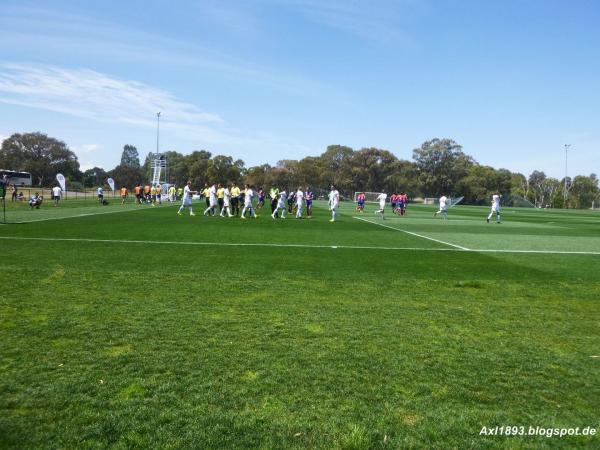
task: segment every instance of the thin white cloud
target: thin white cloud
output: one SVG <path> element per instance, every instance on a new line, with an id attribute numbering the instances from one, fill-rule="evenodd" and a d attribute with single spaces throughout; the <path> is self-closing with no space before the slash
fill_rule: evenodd
<path id="1" fill-rule="evenodd" d="M 169 120 L 175 123 L 199 124 L 206 123 L 219 123 L 223 121 L 218 115 L 204 112 L 195 106 L 178 100 L 167 92 L 138 82 L 117 79 L 88 69 L 73 70 L 54 67 L 43 68 L 13 64 L 2 64 L 0 68 L 0 101 L 61 112 L 92 119 L 130 123 L 145 124 L 144 119 L 152 117 L 157 111 L 169 110 Z"/>
<path id="2" fill-rule="evenodd" d="M 274 0 L 286 4 L 299 11 L 309 20 L 334 29 L 366 39 L 375 41 L 401 43 L 405 45 L 414 45 L 403 26 L 414 14 L 422 14 L 426 7 L 426 2 L 422 0 L 390 0 L 367 1 L 335 0 Z"/>
<path id="3" fill-rule="evenodd" d="M 245 83 L 266 86 L 273 89 L 303 96 L 329 94 L 344 95 L 335 87 L 287 71 L 267 67 L 255 61 L 247 61 L 198 40 L 182 40 L 159 33 L 152 33 L 136 28 L 134 24 L 120 25 L 117 19 L 111 22 L 64 11 L 54 11 L 49 9 L 12 6 L 4 10 L 0 16 L 0 52 L 19 48 L 44 60 L 49 55 L 74 55 L 99 61 L 148 63 L 181 68 L 208 70 L 228 79 L 241 80 Z M 253 17 L 249 12 L 246 16 L 239 11 L 237 19 L 232 20 L 234 8 L 216 8 L 216 1 L 212 9 L 200 4 L 190 11 L 190 15 L 198 14 L 219 25 L 224 21 L 233 20 L 235 29 L 240 29 Z M 249 28 L 258 29 L 259 25 L 255 23 Z"/>
<path id="4" fill-rule="evenodd" d="M 249 132 L 226 123 L 219 115 L 203 111 L 195 105 L 180 101 L 169 92 L 135 81 L 122 80 L 92 70 L 31 66 L 20 64 L 0 64 L 0 103 L 16 105 L 61 113 L 94 121 L 119 124 L 128 127 L 156 128 L 156 112 L 161 112 L 161 131 L 166 132 L 179 139 L 221 146 L 233 146 L 239 148 L 259 149 L 265 144 L 286 149 L 297 149 L 301 147 L 271 134 L 257 131 Z M 76 153 L 86 155 L 82 162 L 82 167 L 93 166 L 99 153 L 104 152 L 100 145 L 84 145 L 76 148 Z"/>
<path id="5" fill-rule="evenodd" d="M 71 147 L 71 150 L 74 151 L 78 158 L 80 165 L 80 170 L 84 171 L 90 169 L 94 167 L 101 167 L 102 164 L 97 161 L 96 157 L 103 151 L 103 146 L 99 144 L 84 144 Z"/>

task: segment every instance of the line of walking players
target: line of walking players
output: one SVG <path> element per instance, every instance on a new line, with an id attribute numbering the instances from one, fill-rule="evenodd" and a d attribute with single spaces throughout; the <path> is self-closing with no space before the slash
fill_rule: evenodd
<path id="1" fill-rule="evenodd" d="M 246 188 L 240 188 L 235 182 L 230 185 L 217 184 L 210 185 L 206 183 L 203 190 L 199 192 L 200 196 L 205 199 L 207 209 L 206 213 L 211 215 L 222 214 L 229 207 L 232 216 L 239 216 L 242 208 L 246 202 Z M 304 193 L 300 187 L 297 192 L 292 190 L 289 194 L 273 185 L 269 192 L 269 198 L 271 206 L 271 215 L 278 218 L 278 202 L 281 202 L 283 193 L 283 201 L 287 203 L 287 212 L 297 214 L 298 210 L 299 204 L 306 205 L 307 218 L 312 218 L 312 203 L 314 195 L 309 186 Z M 264 207 L 266 200 L 266 193 L 261 187 L 251 193 L 253 197 L 257 198 L 256 210 L 260 210 Z M 216 195 L 217 205 L 211 205 L 211 198 Z"/>

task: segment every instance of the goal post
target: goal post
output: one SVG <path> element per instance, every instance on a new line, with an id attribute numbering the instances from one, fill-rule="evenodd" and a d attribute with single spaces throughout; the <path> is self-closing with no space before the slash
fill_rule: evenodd
<path id="1" fill-rule="evenodd" d="M 459 196 L 461 197 L 456 197 L 452 198 L 448 197 L 449 205 L 449 207 L 453 207 L 458 204 L 462 202 L 464 200 L 464 196 Z M 427 205 L 439 205 L 439 198 L 424 198 L 423 204 Z"/>

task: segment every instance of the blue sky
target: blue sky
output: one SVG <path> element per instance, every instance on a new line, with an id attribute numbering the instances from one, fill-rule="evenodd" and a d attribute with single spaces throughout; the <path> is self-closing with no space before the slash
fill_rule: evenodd
<path id="1" fill-rule="evenodd" d="M 109 170 L 117 164 L 124 144 L 135 144 L 143 156 L 156 148 L 156 111 L 161 111 L 161 149 L 185 152 L 202 149 L 243 159 L 248 166 L 319 154 L 331 143 L 357 147 L 370 146 L 388 149 L 401 158 L 410 159 L 414 148 L 432 137 L 452 137 L 479 162 L 528 174 L 536 168 L 560 179 L 564 173 L 564 144 L 570 144 L 569 174 L 600 173 L 600 1 L 511 1 L 427 0 L 361 1 L 341 0 L 169 1 L 165 0 L 97 1 L 46 0 L 37 2 L 0 0 L 0 139 L 16 132 L 42 131 L 65 141 L 78 155 L 83 169 L 98 165 Z"/>

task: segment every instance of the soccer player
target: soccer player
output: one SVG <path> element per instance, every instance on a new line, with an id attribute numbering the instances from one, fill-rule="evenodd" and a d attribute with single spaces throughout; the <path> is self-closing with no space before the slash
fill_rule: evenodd
<path id="1" fill-rule="evenodd" d="M 223 189 L 223 206 L 221 210 L 220 215 L 221 217 L 225 217 L 225 212 L 227 212 L 227 217 L 232 217 L 232 215 L 230 209 L 231 194 L 230 190 L 226 187 L 224 188 Z"/>
<path id="2" fill-rule="evenodd" d="M 287 204 L 288 202 L 288 213 L 292 214 L 295 202 L 295 192 L 292 190 L 290 190 L 290 195 L 289 193 Z"/>
<path id="3" fill-rule="evenodd" d="M 241 216 L 242 219 L 246 219 L 245 214 L 247 210 L 250 210 L 250 217 L 254 217 L 255 218 L 257 217 L 254 209 L 252 201 L 254 196 L 254 192 L 250 185 L 246 184 L 245 193 L 244 207 L 242 211 Z"/>
<path id="4" fill-rule="evenodd" d="M 35 209 L 33 208 L 39 209 L 43 201 L 43 196 L 39 195 L 38 191 L 37 193 L 36 191 L 35 195 L 30 198 L 29 202 L 28 202 L 31 209 Z"/>
<path id="5" fill-rule="evenodd" d="M 501 210 L 500 203 L 501 197 L 502 196 L 497 193 L 495 193 L 492 197 L 492 202 L 491 211 L 486 220 L 488 224 L 495 213 L 496 217 L 496 221 L 497 223 L 501 223 L 501 214 L 500 216 Z"/>
<path id="6" fill-rule="evenodd" d="M 265 203 L 265 194 L 262 188 L 259 188 L 258 191 L 258 201 L 257 208 L 258 210 L 262 209 Z"/>
<path id="7" fill-rule="evenodd" d="M 161 196 L 162 190 L 162 186 L 159 184 L 157 184 L 155 190 L 155 203 L 157 202 L 160 204 L 162 204 L 162 200 Z"/>
<path id="8" fill-rule="evenodd" d="M 375 214 L 379 213 L 381 216 L 382 220 L 385 220 L 384 214 L 386 203 L 387 198 L 387 194 L 381 192 L 377 198 L 379 202 L 379 210 L 375 212 Z"/>
<path id="9" fill-rule="evenodd" d="M 62 191 L 60 187 L 59 186 L 55 186 L 52 190 L 52 196 L 54 201 L 54 205 L 55 207 L 58 206 L 60 200 Z"/>
<path id="10" fill-rule="evenodd" d="M 334 222 L 336 218 L 337 214 L 337 209 L 339 205 L 339 193 L 337 189 L 336 189 L 334 185 L 331 185 L 331 190 L 329 194 L 329 198 L 328 202 L 329 208 L 332 214 L 332 219 L 331 217 L 330 222 Z"/>
<path id="11" fill-rule="evenodd" d="M 396 213 L 398 198 L 397 193 L 395 192 L 390 196 L 391 208 L 393 213 Z"/>
<path id="12" fill-rule="evenodd" d="M 405 215 L 406 211 L 406 207 L 408 202 L 408 196 L 404 192 L 400 192 L 399 197 L 399 203 L 400 215 Z"/>
<path id="13" fill-rule="evenodd" d="M 217 189 L 218 210 L 220 211 L 223 209 L 224 205 L 224 188 L 219 182 Z"/>
<path id="14" fill-rule="evenodd" d="M 434 213 L 434 217 L 438 215 L 439 214 L 441 214 L 444 219 L 447 219 L 448 213 L 448 198 L 444 195 L 442 195 L 439 200 L 439 209 L 438 211 Z"/>
<path id="15" fill-rule="evenodd" d="M 299 187 L 296 193 L 296 218 L 301 220 L 302 216 L 302 210 L 304 202 L 304 194 L 301 187 Z"/>
<path id="16" fill-rule="evenodd" d="M 360 192 L 357 196 L 357 205 L 356 209 L 359 213 L 363 213 L 364 211 L 365 201 L 366 197 L 364 192 Z"/>
<path id="17" fill-rule="evenodd" d="M 128 190 L 126 187 L 122 187 L 120 191 L 120 193 L 122 200 L 122 204 L 126 204 L 125 203 L 128 197 Z"/>
<path id="18" fill-rule="evenodd" d="M 307 213 L 307 216 L 310 220 L 312 217 L 312 206 L 314 195 L 312 191 L 311 192 L 310 187 L 306 187 L 305 197 Z"/>
<path id="19" fill-rule="evenodd" d="M 246 189 L 240 189 L 238 197 L 238 202 L 240 206 L 243 204 L 244 204 L 245 194 Z"/>
<path id="20" fill-rule="evenodd" d="M 173 202 L 175 201 L 176 189 L 174 185 L 171 185 L 168 190 L 168 198 L 169 202 Z"/>
<path id="21" fill-rule="evenodd" d="M 102 204 L 104 195 L 103 194 L 103 189 L 102 187 L 98 187 L 97 190 L 97 195 L 99 203 Z"/>
<path id="22" fill-rule="evenodd" d="M 204 214 L 206 217 L 210 211 L 210 216 L 214 216 L 216 213 L 216 209 L 218 204 L 217 195 L 217 188 L 215 184 L 213 184 L 209 189 L 209 205 L 204 212 Z"/>
<path id="23" fill-rule="evenodd" d="M 145 201 L 146 203 L 150 203 L 151 199 L 151 188 L 149 185 L 145 185 L 144 188 L 144 193 Z"/>
<path id="24" fill-rule="evenodd" d="M 279 191 L 278 189 L 278 193 L 279 197 L 277 201 L 277 203 L 274 210 L 272 214 L 272 218 L 275 219 L 278 217 L 278 210 L 281 210 L 281 219 L 285 219 L 286 206 L 287 194 L 285 190 Z"/>
<path id="25" fill-rule="evenodd" d="M 236 183 L 233 183 L 230 191 L 231 197 L 231 208 L 232 206 L 233 213 L 236 217 L 238 216 L 240 211 L 239 208 L 239 203 L 240 189 L 237 185 Z"/>
<path id="26" fill-rule="evenodd" d="M 183 196 L 182 203 L 177 213 L 180 216 L 182 211 L 186 206 L 189 207 L 190 216 L 195 216 L 192 207 L 192 195 L 197 194 L 197 191 L 191 190 L 191 180 L 188 180 L 186 185 L 183 190 Z"/>
<path id="27" fill-rule="evenodd" d="M 207 209 L 210 205 L 210 188 L 207 182 L 205 184 L 204 188 L 202 192 L 202 197 L 204 197 L 206 203 Z"/>
<path id="28" fill-rule="evenodd" d="M 134 193 L 136 198 L 136 202 L 139 204 L 141 204 L 142 200 L 142 188 L 140 185 L 136 185 L 134 188 Z"/>
<path id="29" fill-rule="evenodd" d="M 183 197 L 183 193 L 184 189 L 182 187 L 178 187 L 180 188 L 177 188 L 176 199 L 177 200 L 181 199 Z"/>
<path id="30" fill-rule="evenodd" d="M 150 195 L 152 207 L 156 205 L 156 186 L 154 185 L 151 186 Z"/>
<path id="31" fill-rule="evenodd" d="M 277 216 L 276 212 L 278 208 L 279 196 L 279 189 L 274 185 L 272 185 L 270 190 L 269 195 L 271 202 L 271 209 L 273 215 L 274 213 L 276 217 Z"/>

